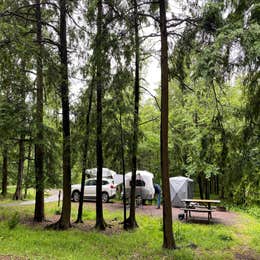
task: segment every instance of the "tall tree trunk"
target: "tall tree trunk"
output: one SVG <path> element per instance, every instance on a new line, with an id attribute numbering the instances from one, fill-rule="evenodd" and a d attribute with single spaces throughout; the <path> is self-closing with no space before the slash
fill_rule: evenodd
<path id="1" fill-rule="evenodd" d="M 66 35 L 67 34 L 66 15 L 66 8 L 67 0 L 59 0 L 60 16 L 60 49 L 60 59 L 61 63 L 60 68 L 61 82 L 60 89 L 62 105 L 62 118 L 63 140 L 63 196 L 62 211 L 61 216 L 58 222 L 54 224 L 49 226 L 49 228 L 60 229 L 67 229 L 72 226 L 70 222 L 71 210 L 71 154 L 70 133 L 69 102 L 68 74 L 67 42 Z"/>
<path id="2" fill-rule="evenodd" d="M 28 150 L 28 156 L 26 157 L 28 157 L 27 161 L 28 159 L 27 167 L 27 171 L 26 175 L 24 179 L 24 199 L 28 198 L 27 197 L 27 194 L 29 186 L 29 182 L 30 176 L 29 178 L 30 169 L 31 153 L 31 148 L 32 144 L 31 142 L 31 138 L 30 138 Z"/>
<path id="3" fill-rule="evenodd" d="M 200 172 L 198 175 L 197 179 L 199 187 L 200 199 L 203 199 L 204 198 L 204 194 L 203 196 L 204 192 L 203 185 L 203 180 L 202 179 L 203 173 Z"/>
<path id="4" fill-rule="evenodd" d="M 37 63 L 37 79 L 36 83 L 37 85 L 37 89 L 36 120 L 36 132 L 35 155 L 35 167 L 36 189 L 35 206 L 34 217 L 34 221 L 41 222 L 44 220 L 44 172 L 43 168 L 44 154 L 43 126 L 43 75 L 42 52 L 42 28 L 41 9 L 40 0 L 36 0 L 35 3 L 36 27 L 37 33 L 36 40 L 38 49 L 37 58 L 36 57 Z"/>
<path id="5" fill-rule="evenodd" d="M 123 184 L 123 209 L 124 207 L 123 213 L 123 220 L 124 218 L 123 225 L 124 229 L 127 229 L 126 218 L 126 196 L 125 179 L 125 158 L 124 141 L 123 129 L 122 122 L 122 113 L 120 108 L 120 130 L 121 148 L 121 160 L 122 166 Z"/>
<path id="6" fill-rule="evenodd" d="M 139 110 L 139 99 L 140 93 L 139 80 L 140 58 L 140 47 L 138 17 L 138 10 L 137 1 L 135 0 L 133 1 L 134 5 L 134 18 L 135 40 L 135 72 L 134 95 L 134 119 L 133 128 L 132 161 L 132 173 L 131 184 L 130 207 L 130 215 L 126 222 L 126 224 L 127 228 L 132 229 L 138 227 L 135 216 L 135 206 L 136 198 L 135 200 L 136 186 L 136 182 L 137 160 L 138 138 L 138 132 Z"/>
<path id="7" fill-rule="evenodd" d="M 5 197 L 7 194 L 7 185 L 8 169 L 8 150 L 6 146 L 4 146 L 3 155 L 2 153 L 3 158 L 2 175 L 2 190 L 1 194 Z"/>
<path id="8" fill-rule="evenodd" d="M 168 50 L 166 18 L 166 6 L 165 8 L 166 1 L 163 0 L 159 2 L 160 8 L 160 21 L 161 43 L 161 132 L 160 136 L 161 156 L 161 168 L 162 186 L 164 202 L 163 203 L 163 235 L 164 233 L 163 242 L 163 247 L 169 249 L 175 249 L 176 247 L 172 229 L 172 212 L 170 196 L 169 175 L 169 170 L 168 147 Z"/>
<path id="9" fill-rule="evenodd" d="M 209 181 L 206 177 L 204 180 L 205 180 L 205 199 L 210 199 L 210 188 L 209 190 L 210 186 L 209 188 L 210 184 L 209 186 Z"/>
<path id="10" fill-rule="evenodd" d="M 23 176 L 24 166 L 25 148 L 24 141 L 25 137 L 24 134 L 22 134 L 19 141 L 19 155 L 18 170 L 17 181 L 16 190 L 13 196 L 13 199 L 16 200 L 21 200 L 22 198 L 22 186 Z"/>
<path id="11" fill-rule="evenodd" d="M 225 173 L 226 163 L 226 159 L 228 155 L 228 152 L 227 139 L 225 130 L 222 125 L 221 138 L 222 145 L 221 158 L 220 169 L 221 175 L 220 179 L 221 183 L 221 191 L 220 198 L 223 199 L 224 199 L 225 194 L 225 184 L 226 186 L 225 179 Z"/>
<path id="12" fill-rule="evenodd" d="M 217 175 L 216 178 L 216 192 L 215 192 L 218 196 L 219 194 L 219 175 Z"/>
<path id="13" fill-rule="evenodd" d="M 97 58 L 96 56 L 97 62 L 96 66 L 97 76 L 96 83 L 97 83 L 96 87 L 97 107 L 97 126 L 96 133 L 97 137 L 96 142 L 96 148 L 97 170 L 97 175 L 96 196 L 96 223 L 95 228 L 99 230 L 104 230 L 106 226 L 103 216 L 102 192 L 102 174 L 103 162 L 102 139 L 102 81 L 103 77 L 102 75 L 103 65 L 102 59 L 104 54 L 103 45 L 103 16 L 103 5 L 102 0 L 99 0 L 98 3 L 97 26 L 97 43 L 96 41 L 98 51 L 96 52 Z"/>
<path id="14" fill-rule="evenodd" d="M 77 218 L 76 223 L 83 223 L 82 217 L 83 207 L 84 192 L 85 182 L 86 172 L 87 164 L 88 146 L 89 141 L 90 125 L 90 118 L 92 105 L 93 89 L 93 84 L 91 84 L 90 89 L 89 97 L 88 102 L 88 108 L 86 116 L 85 134 L 84 139 L 83 153 L 82 162 L 82 169 L 81 188 L 80 197 L 78 210 L 78 214 Z"/>

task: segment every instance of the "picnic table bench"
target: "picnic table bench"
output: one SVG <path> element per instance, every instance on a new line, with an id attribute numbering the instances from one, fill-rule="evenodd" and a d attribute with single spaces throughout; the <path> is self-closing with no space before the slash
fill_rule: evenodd
<path id="1" fill-rule="evenodd" d="M 212 200 L 194 199 L 183 199 L 185 200 L 181 200 L 185 203 L 185 208 L 181 208 L 184 212 L 186 221 L 188 221 L 188 217 L 191 217 L 191 212 L 195 212 L 206 213 L 208 214 L 208 223 L 210 223 L 210 219 L 212 218 L 212 213 L 214 210 L 214 209 L 211 205 L 212 203 L 216 204 L 220 203 L 220 200 Z M 190 204 L 193 203 L 193 205 Z M 196 204 L 199 203 L 201 204 Z"/>
<path id="2" fill-rule="evenodd" d="M 212 209 L 202 208 L 182 208 L 180 209 L 184 210 L 185 218 L 187 222 L 188 220 L 188 214 L 190 218 L 191 216 L 191 212 L 195 212 L 206 213 L 208 214 L 208 223 L 210 223 L 210 219 L 212 218 L 212 214 L 210 214 L 214 211 Z"/>

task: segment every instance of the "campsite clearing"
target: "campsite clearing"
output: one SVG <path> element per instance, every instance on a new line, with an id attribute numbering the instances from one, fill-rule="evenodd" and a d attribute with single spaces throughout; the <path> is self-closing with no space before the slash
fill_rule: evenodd
<path id="1" fill-rule="evenodd" d="M 84 211 L 83 218 L 85 223 L 77 225 L 73 224 L 73 228 L 66 232 L 49 231 L 43 230 L 44 226 L 58 219 L 60 215 L 54 215 L 57 210 L 56 203 L 50 203 L 46 204 L 46 215 L 48 222 L 41 224 L 36 224 L 32 222 L 33 206 L 29 206 L 6 208 L 0 207 L 0 217 L 2 220 L 0 224 L 0 237 L 1 241 L 0 246 L 1 257 L 12 256 L 13 260 L 18 257 L 28 259 L 33 259 L 37 258 L 44 259 L 115 259 L 119 257 L 123 259 L 172 259 L 173 256 L 177 259 L 259 259 L 260 255 L 259 241 L 260 224 L 259 220 L 244 213 L 222 212 L 216 212 L 216 219 L 223 221 L 227 215 L 229 219 L 233 217 L 233 222 L 221 223 L 223 224 L 216 223 L 209 225 L 181 222 L 176 220 L 179 209 L 173 209 L 174 217 L 174 224 L 173 228 L 176 240 L 179 250 L 172 251 L 162 250 L 162 210 L 158 210 L 155 205 L 141 207 L 137 209 L 137 220 L 140 227 L 134 232 L 124 232 L 120 223 L 122 220 L 122 204 L 118 203 L 112 203 L 104 204 L 105 208 L 104 212 L 106 221 L 111 226 L 104 232 L 98 233 L 93 228 L 95 221 L 95 203 L 92 202 L 84 204 Z M 77 203 L 72 203 L 72 219 L 76 219 L 77 209 Z M 17 219 L 17 225 L 11 230 L 9 226 Z"/>

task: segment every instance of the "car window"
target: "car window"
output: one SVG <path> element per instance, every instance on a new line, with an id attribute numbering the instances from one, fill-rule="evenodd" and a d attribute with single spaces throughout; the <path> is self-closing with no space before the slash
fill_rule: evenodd
<path id="1" fill-rule="evenodd" d="M 106 185 L 110 183 L 109 182 L 104 180 L 102 180 L 102 185 Z"/>
<path id="2" fill-rule="evenodd" d="M 96 180 L 89 180 L 86 182 L 86 186 L 95 186 L 96 184 Z"/>

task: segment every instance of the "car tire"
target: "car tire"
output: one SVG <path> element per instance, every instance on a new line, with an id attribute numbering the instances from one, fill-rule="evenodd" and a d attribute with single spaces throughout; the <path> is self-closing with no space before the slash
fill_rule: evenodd
<path id="1" fill-rule="evenodd" d="M 80 192 L 78 191 L 73 191 L 72 196 L 72 200 L 75 202 L 79 202 L 80 198 Z"/>
<path id="2" fill-rule="evenodd" d="M 109 196 L 107 192 L 103 192 L 102 195 L 102 201 L 103 203 L 107 203 L 109 200 Z"/>

